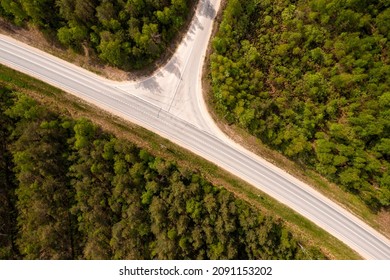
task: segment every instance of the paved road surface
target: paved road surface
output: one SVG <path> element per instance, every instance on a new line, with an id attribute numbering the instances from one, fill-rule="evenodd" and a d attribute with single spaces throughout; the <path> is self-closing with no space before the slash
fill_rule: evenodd
<path id="1" fill-rule="evenodd" d="M 197 12 L 188 33 L 172 58 L 167 64 L 151 76 L 138 81 L 120 83 L 107 80 L 85 70 L 16 41 L 0 34 L 0 62 L 13 68 L 31 75 L 71 93 L 106 110 L 138 124 L 163 136 L 205 158 L 243 179 L 287 205 L 341 240 L 355 250 L 365 258 L 374 259 L 390 259 L 390 244 L 389 240 L 325 197 L 283 171 L 244 149 L 226 137 L 215 125 L 208 114 L 203 99 L 200 79 L 203 61 L 215 14 L 219 7 L 220 0 L 200 0 Z"/>

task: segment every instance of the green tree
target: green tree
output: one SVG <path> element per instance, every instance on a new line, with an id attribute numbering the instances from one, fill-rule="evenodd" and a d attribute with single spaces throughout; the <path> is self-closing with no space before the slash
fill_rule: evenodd
<path id="1" fill-rule="evenodd" d="M 38 105 L 32 100 L 22 95 L 17 101 L 14 106 L 9 109 L 8 115 L 19 120 L 12 136 L 15 141 L 11 150 L 15 167 L 15 173 L 18 186 L 16 191 L 17 199 L 16 205 L 18 212 L 19 235 L 16 242 L 20 252 L 26 259 L 68 259 L 75 258 L 77 253 L 77 247 L 74 243 L 75 233 L 75 218 L 68 212 L 72 201 L 72 191 L 69 187 L 69 182 L 63 169 L 68 167 L 67 156 L 66 141 L 69 131 L 62 126 L 60 121 L 53 115 Z"/>
<path id="2" fill-rule="evenodd" d="M 0 259 L 14 259 L 19 258 L 17 248 L 14 243 L 17 231 L 16 220 L 17 215 L 15 207 L 16 198 L 15 196 L 16 182 L 13 170 L 12 155 L 9 149 L 10 149 L 11 142 L 9 138 L 14 128 L 14 121 L 6 114 L 6 110 L 13 105 L 14 95 L 9 89 L 1 87 L 0 90 Z"/>

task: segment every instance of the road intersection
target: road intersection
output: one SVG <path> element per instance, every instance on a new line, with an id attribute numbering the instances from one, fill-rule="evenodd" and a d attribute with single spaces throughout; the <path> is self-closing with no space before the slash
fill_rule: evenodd
<path id="1" fill-rule="evenodd" d="M 365 258 L 372 259 L 390 259 L 390 241 L 344 209 L 302 182 L 238 145 L 220 131 L 208 113 L 202 94 L 201 78 L 204 59 L 215 15 L 220 5 L 220 0 L 200 0 L 188 32 L 170 60 L 152 75 L 136 81 L 126 82 L 116 82 L 105 79 L 90 72 L 3 35 L 0 35 L 0 63 L 35 77 L 75 95 L 102 108 L 148 129 L 178 144 L 207 159 L 246 181 L 285 204 L 337 237 Z"/>

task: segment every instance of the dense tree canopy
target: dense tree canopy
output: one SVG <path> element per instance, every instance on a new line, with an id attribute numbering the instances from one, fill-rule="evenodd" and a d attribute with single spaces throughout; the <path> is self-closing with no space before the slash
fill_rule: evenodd
<path id="1" fill-rule="evenodd" d="M 189 13 L 189 8 L 194 4 L 196 0 L 114 0 L 20 0 L 0 0 L 0 15 L 19 25 L 31 24 L 56 37 L 65 46 L 82 52 L 85 47 L 93 49 L 102 60 L 112 65 L 127 69 L 142 67 L 159 57 L 183 25 Z"/>
<path id="2" fill-rule="evenodd" d="M 235 123 L 244 128 L 267 144 L 293 159 L 315 169 L 347 190 L 353 192 L 374 209 L 390 206 L 390 17 L 390 2 L 386 0 L 358 1 L 352 0 L 274 0 L 229 0 L 217 35 L 213 42 L 213 53 L 211 59 L 211 75 L 214 101 L 218 112 L 230 123 Z"/>
<path id="3" fill-rule="evenodd" d="M 12 155 L 9 150 L 9 145 L 10 143 L 9 138 L 14 128 L 14 122 L 10 117 L 6 115 L 5 111 L 12 105 L 14 96 L 10 90 L 4 88 L 0 88 L 0 258 L 17 258 L 18 253 L 14 241 L 16 234 L 16 222 L 15 196 L 14 191 L 16 186 L 16 182 L 14 172 L 13 173 Z"/>
<path id="4" fill-rule="evenodd" d="M 213 185 L 204 179 L 200 173 L 181 168 L 174 163 L 155 156 L 129 142 L 116 138 L 85 119 L 76 120 L 56 114 L 24 95 L 1 89 L 0 102 L 0 139 L 1 143 L 0 172 L 0 258 L 51 259 L 285 259 L 324 258 L 323 254 L 316 248 L 301 244 L 288 230 L 283 222 L 261 212 L 222 188 Z"/>

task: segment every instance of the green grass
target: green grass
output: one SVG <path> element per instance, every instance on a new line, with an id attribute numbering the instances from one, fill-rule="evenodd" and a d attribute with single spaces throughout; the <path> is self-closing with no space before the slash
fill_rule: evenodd
<path id="1" fill-rule="evenodd" d="M 224 170 L 219 168 L 214 164 L 171 142 L 143 128 L 112 115 L 54 87 L 4 66 L 0 65 L 0 84 L 14 90 L 27 94 L 42 103 L 63 114 L 69 115 L 74 118 L 86 117 L 99 125 L 105 130 L 112 133 L 117 137 L 126 139 L 147 150 L 154 155 L 176 162 L 180 166 L 199 171 L 204 177 L 215 185 L 222 186 L 236 195 L 267 214 L 283 220 L 288 228 L 300 242 L 302 246 L 313 245 L 321 250 L 330 259 L 360 259 L 360 256 L 344 244 L 308 220 L 259 190 Z"/>

